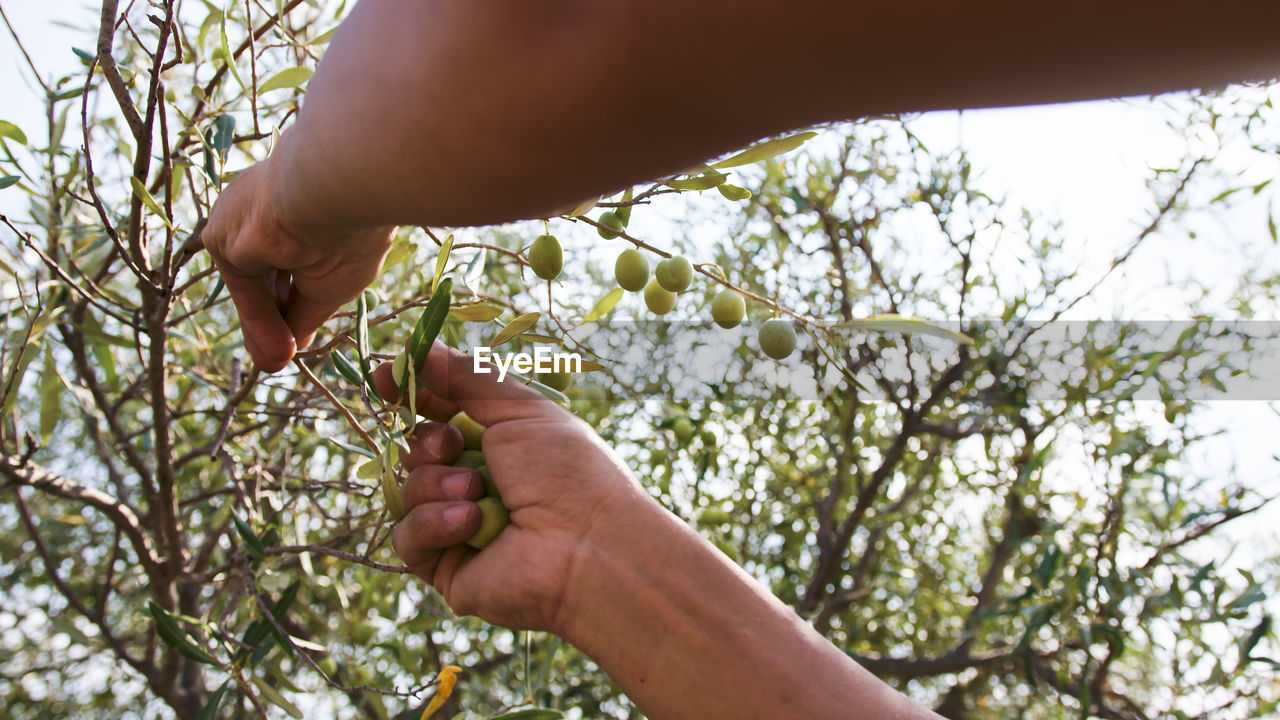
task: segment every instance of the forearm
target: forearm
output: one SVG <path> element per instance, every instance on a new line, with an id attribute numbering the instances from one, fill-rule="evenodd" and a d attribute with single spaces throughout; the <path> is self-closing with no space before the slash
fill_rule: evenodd
<path id="1" fill-rule="evenodd" d="M 390 224 L 478 224 L 549 215 L 586 197 L 681 169 L 771 133 L 817 122 L 889 112 L 1061 101 L 1155 92 L 1280 74 L 1280 44 L 1274 41 L 1280 6 L 1272 0 L 1240 0 L 1216 4 L 1143 0 L 1046 4 L 1012 0 L 908 3 L 805 0 L 794 3 L 661 0 L 487 0 L 362 0 L 337 34 L 312 83 L 297 124 L 285 147 L 289 179 L 285 205 L 297 224 L 355 227 Z"/>
<path id="2" fill-rule="evenodd" d="M 579 557 L 558 625 L 562 635 L 600 665 L 649 718 L 805 718 L 918 718 L 935 716 L 883 684 L 837 649 L 678 520 L 646 499 L 641 510 L 600 514 L 613 523 L 595 535 L 588 549 Z"/>

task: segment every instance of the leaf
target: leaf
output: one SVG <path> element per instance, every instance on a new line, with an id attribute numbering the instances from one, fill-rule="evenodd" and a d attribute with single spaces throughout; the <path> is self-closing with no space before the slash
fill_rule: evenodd
<path id="1" fill-rule="evenodd" d="M 361 293 L 357 300 L 357 356 L 361 377 L 370 379 L 372 372 L 370 356 L 371 355 L 369 334 L 367 302 L 365 293 Z"/>
<path id="2" fill-rule="evenodd" d="M 6 188 L 15 184 L 21 179 L 20 176 L 14 175 L 5 175 L 0 177 L 0 189 Z"/>
<path id="3" fill-rule="evenodd" d="M 196 661 L 208 664 L 218 664 L 217 660 L 204 649 L 195 643 L 190 636 L 178 623 L 174 616 L 151 600 L 148 605 L 148 610 L 154 620 L 154 624 L 158 637 L 184 656 Z"/>
<path id="4" fill-rule="evenodd" d="M 61 416 L 62 384 L 57 365 L 50 345 L 46 345 L 44 356 L 45 366 L 41 377 L 40 388 L 40 434 L 42 443 L 47 446 Z"/>
<path id="5" fill-rule="evenodd" d="M 204 171 L 220 190 L 221 187 L 221 176 L 220 167 L 225 161 L 234 140 L 234 134 L 236 122 L 233 116 L 224 114 L 214 119 L 211 126 L 205 132 L 205 139 L 208 146 L 205 153 Z"/>
<path id="6" fill-rule="evenodd" d="M 261 539 L 246 522 L 233 512 L 232 519 L 237 532 L 245 543 L 246 549 L 254 558 L 261 560 L 265 555 L 265 547 Z"/>
<path id="7" fill-rule="evenodd" d="M 240 88 L 247 95 L 248 91 L 241 77 L 239 76 L 234 57 L 229 46 L 226 30 L 226 18 L 224 13 L 220 23 L 220 46 L 223 52 L 226 64 Z"/>
<path id="8" fill-rule="evenodd" d="M 412 373 L 423 367 L 430 351 L 449 313 L 452 289 L 452 280 L 446 276 L 434 291 L 416 325 L 407 348 L 412 365 L 406 372 Z M 407 389 L 410 383 L 406 382 L 407 378 L 397 378 L 398 386 Z"/>
<path id="9" fill-rule="evenodd" d="M 731 201 L 741 201 L 746 200 L 752 197 L 752 192 L 749 190 L 736 185 L 726 183 L 716 187 L 722 196 Z"/>
<path id="10" fill-rule="evenodd" d="M 847 322 L 840 325 L 864 330 L 884 332 L 896 332 L 910 335 L 915 334 L 935 336 L 959 344 L 972 345 L 974 341 L 967 336 L 929 323 L 924 321 L 891 314 L 884 314 Z"/>
<path id="11" fill-rule="evenodd" d="M 463 282 L 464 286 L 473 293 L 477 291 L 479 282 L 483 279 L 487 260 L 487 248 L 482 248 L 468 264 L 464 273 Z"/>
<path id="12" fill-rule="evenodd" d="M 483 303 L 479 303 L 460 307 L 451 308 L 450 314 L 461 320 L 469 322 L 485 322 L 494 320 L 503 313 L 503 308 L 491 304 Z"/>
<path id="13" fill-rule="evenodd" d="M 147 190 L 142 181 L 136 177 L 131 177 L 130 180 L 134 195 L 138 197 L 156 216 L 158 216 L 171 231 L 176 230 L 160 206 Z"/>
<path id="14" fill-rule="evenodd" d="M 527 376 L 518 372 L 509 370 L 507 373 L 508 378 L 513 378 L 538 391 L 551 400 L 560 404 L 567 404 L 570 400 L 564 393 L 543 383 L 535 378 Z"/>
<path id="15" fill-rule="evenodd" d="M 669 181 L 665 184 L 674 189 L 684 191 L 701 191 L 717 187 L 726 182 L 728 176 L 713 170 L 696 176 Z"/>
<path id="16" fill-rule="evenodd" d="M 309 46 L 323 44 L 329 41 L 329 40 L 337 29 L 337 26 L 336 26 L 307 41 L 304 45 Z"/>
<path id="17" fill-rule="evenodd" d="M 432 284 L 432 290 L 433 296 L 448 261 L 454 241 L 454 237 L 451 233 L 445 240 L 440 249 L 437 259 Z"/>
<path id="18" fill-rule="evenodd" d="M 259 86 L 258 91 L 259 95 L 273 90 L 295 88 L 306 82 L 314 73 L 313 69 L 306 67 L 294 67 L 282 70 L 269 78 Z"/>
<path id="19" fill-rule="evenodd" d="M 411 257 L 417 249 L 416 244 L 410 240 L 403 240 L 394 244 L 384 260 L 384 270 L 392 267 L 406 260 Z"/>
<path id="20" fill-rule="evenodd" d="M 358 454 L 371 459 L 377 459 L 378 456 L 368 449 L 364 448 L 344 442 L 335 438 L 329 438 L 330 442 L 336 445 L 341 449 Z"/>
<path id="21" fill-rule="evenodd" d="M 24 132 L 16 125 L 8 121 L 0 120 L 0 138 L 7 138 L 15 141 L 24 146 L 28 144 L 28 140 Z"/>
<path id="22" fill-rule="evenodd" d="M 492 717 L 488 720 L 556 720 L 564 717 L 563 713 L 555 710 L 547 709 L 533 708 L 506 713 Z"/>
<path id="23" fill-rule="evenodd" d="M 18 359 L 14 365 L 15 369 L 9 377 L 8 383 L 11 388 L 19 388 L 27 369 L 37 355 L 38 342 L 44 331 L 57 315 L 61 314 L 62 306 L 47 306 L 32 322 L 24 343 L 18 351 Z M 14 404 L 17 400 L 19 393 L 15 390 L 4 396 L 3 403 L 0 407 L 0 417 L 9 417 Z"/>
<path id="24" fill-rule="evenodd" d="M 292 717 L 301 720 L 304 716 L 301 710 L 286 698 L 259 676 L 255 675 L 251 677 L 264 698 L 282 708 Z"/>
<path id="25" fill-rule="evenodd" d="M 206 299 L 202 304 L 201 309 L 206 309 L 216 301 L 225 288 L 225 283 L 220 277 Z"/>
<path id="26" fill-rule="evenodd" d="M 301 586 L 301 580 L 295 580 L 281 593 L 281 597 L 273 605 L 270 611 L 277 623 L 282 623 L 288 610 L 292 605 Z M 267 620 L 268 630 L 275 638 L 278 645 L 288 654 L 292 657 L 294 652 L 289 639 L 277 629 L 276 625 Z"/>
<path id="27" fill-rule="evenodd" d="M 540 312 L 534 312 L 517 317 L 505 326 L 502 330 L 490 343 L 489 347 L 495 347 L 522 333 L 532 327 L 540 317 Z"/>
<path id="28" fill-rule="evenodd" d="M 799 147 L 807 141 L 818 134 L 816 131 L 807 131 L 789 136 L 768 140 L 749 147 L 737 154 L 713 164 L 712 168 L 723 169 L 756 163 L 791 151 Z"/>
<path id="29" fill-rule="evenodd" d="M 404 501 L 398 478 L 397 479 L 392 461 L 385 455 L 381 462 L 381 479 L 380 483 L 384 501 L 386 508 L 397 522 L 404 519 L 407 514 L 407 508 Z M 393 445 L 389 443 L 386 448 L 390 449 Z"/>
<path id="30" fill-rule="evenodd" d="M 221 703 L 227 689 L 228 680 L 209 696 L 207 703 L 196 716 L 196 720 L 216 720 Z"/>
<path id="31" fill-rule="evenodd" d="M 626 291 L 619 287 L 613 289 L 597 302 L 592 309 L 580 323 L 585 324 L 601 319 L 611 311 L 623 297 Z"/>
<path id="32" fill-rule="evenodd" d="M 352 384 L 358 387 L 362 384 L 361 378 L 358 369 L 341 353 L 336 349 L 331 351 L 330 355 L 330 359 L 337 373 Z"/>

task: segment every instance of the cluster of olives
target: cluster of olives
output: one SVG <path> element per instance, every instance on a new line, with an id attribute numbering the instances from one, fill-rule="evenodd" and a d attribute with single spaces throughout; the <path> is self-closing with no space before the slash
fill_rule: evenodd
<path id="1" fill-rule="evenodd" d="M 463 467 L 477 470 L 484 480 L 487 494 L 476 502 L 482 513 L 481 527 L 471 537 L 466 540 L 466 544 L 477 549 L 482 549 L 495 539 L 498 535 L 510 522 L 510 515 L 502 500 L 489 472 L 481 448 L 482 438 L 485 428 L 464 412 L 460 412 L 448 421 L 461 432 L 464 440 L 464 449 L 453 464 L 456 467 Z"/>
<path id="2" fill-rule="evenodd" d="M 634 292 L 643 289 L 646 306 L 656 315 L 664 315 L 674 308 L 677 294 L 689 288 L 693 280 L 693 266 L 687 258 L 678 255 L 659 261 L 650 279 L 649 263 L 644 254 L 636 248 L 629 248 L 620 253 L 615 263 L 615 279 L 623 289 Z M 771 358 L 783 360 L 795 350 L 796 336 L 791 323 L 780 318 L 773 318 L 762 325 L 758 339 L 762 351 Z M 745 298 L 737 291 L 726 288 L 717 293 L 712 301 L 711 312 L 713 321 L 722 328 L 729 329 L 738 326 L 746 316 Z"/>
<path id="3" fill-rule="evenodd" d="M 679 255 L 661 260 L 651 274 L 649 260 L 638 248 L 628 248 L 620 253 L 615 262 L 615 279 L 620 287 L 631 292 L 643 292 L 645 304 L 650 311 L 661 317 L 674 309 L 677 294 L 688 289 L 693 284 L 694 268 L 687 258 Z M 563 249 L 554 235 L 545 234 L 537 237 L 526 253 L 529 264 L 535 275 L 546 280 L 556 280 L 563 268 Z M 791 323 L 780 318 L 773 318 L 762 325 L 758 337 L 760 348 L 769 357 L 780 360 L 789 356 L 796 347 L 796 335 Z M 746 314 L 745 298 L 733 289 L 723 289 L 712 299 L 711 312 L 713 321 L 722 328 L 734 328 L 742 322 Z M 597 221 L 599 234 L 606 238 L 616 238 L 628 221 L 621 209 L 603 212 Z M 553 388 L 561 384 L 568 385 L 564 378 L 553 378 Z"/>

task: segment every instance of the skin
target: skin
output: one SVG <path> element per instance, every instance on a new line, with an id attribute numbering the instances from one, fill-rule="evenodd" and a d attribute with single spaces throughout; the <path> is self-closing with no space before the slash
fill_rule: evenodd
<path id="1" fill-rule="evenodd" d="M 689 167 L 770 134 L 815 123 L 894 112 L 1054 102 L 1151 93 L 1280 75 L 1280 2 L 1260 0 L 1033 3 L 1024 0 L 906 3 L 848 1 L 600 0 L 361 0 L 332 39 L 295 123 L 284 132 L 271 157 L 231 182 L 214 207 L 203 239 L 240 313 L 247 348 L 259 368 L 282 369 L 328 317 L 377 277 L 394 225 L 472 225 L 551 216 L 586 199 Z M 618 457 L 585 425 L 532 391 L 470 372 L 469 361 L 437 348 L 430 353 L 417 406 L 438 423 L 423 426 L 406 461 L 405 503 L 412 509 L 395 531 L 395 550 L 458 611 L 504 626 L 554 631 L 596 660 L 650 718 L 891 718 L 929 715 L 857 666 L 683 524 L 653 503 Z M 459 545 L 477 529 L 483 481 L 474 470 L 447 467 L 462 448 L 444 421 L 461 407 L 485 426 L 485 458 L 511 514 L 511 525 L 482 553 Z M 388 364 L 377 372 L 383 395 L 395 395 Z"/>
<path id="2" fill-rule="evenodd" d="M 327 318 L 377 276 L 392 225 L 477 225 L 553 215 L 586 199 L 681 170 L 770 134 L 815 123 L 893 112 L 1055 102 L 1148 93 L 1274 77 L 1280 73 L 1280 4 L 1270 0 L 1126 0 L 1047 4 L 1013 0 L 907 3 L 818 0 L 732 2 L 728 0 L 555 0 L 533 3 L 520 0 L 360 0 L 339 29 L 313 77 L 296 123 L 285 131 L 270 159 L 239 177 L 218 199 L 203 238 L 241 315 L 247 347 L 260 368 L 280 370 Z"/>
<path id="3" fill-rule="evenodd" d="M 420 377 L 427 380 L 417 399 L 435 421 L 420 425 L 412 439 L 403 494 L 410 512 L 394 531 L 393 545 L 411 571 L 433 586 L 455 610 L 505 627 L 552 631 L 592 657 L 650 718 L 849 718 L 851 707 L 874 719 L 935 717 L 876 679 L 827 641 L 691 529 L 651 499 L 617 455 L 581 420 L 523 385 L 473 373 L 471 358 L 436 344 Z M 511 524 L 481 552 L 462 545 L 481 525 L 476 502 L 485 487 L 475 470 L 449 466 L 461 451 L 461 434 L 443 421 L 460 408 L 486 426 L 483 450 L 494 480 L 510 512 Z M 375 379 L 385 397 L 395 393 L 388 363 L 376 370 Z"/>

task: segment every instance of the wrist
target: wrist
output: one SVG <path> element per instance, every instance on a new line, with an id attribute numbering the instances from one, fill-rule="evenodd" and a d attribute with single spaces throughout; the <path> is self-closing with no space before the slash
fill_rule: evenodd
<path id="1" fill-rule="evenodd" d="M 270 156 L 264 162 L 264 191 L 269 199 L 275 221 L 284 233 L 315 248 L 330 251 L 351 250 L 385 252 L 396 226 L 392 224 L 368 224 L 356 223 L 338 214 L 335 204 L 321 202 L 314 197 L 316 189 L 325 180 L 301 168 L 300 145 L 295 125 L 283 131 Z M 295 178 L 306 178 L 305 182 L 297 182 Z"/>
<path id="2" fill-rule="evenodd" d="M 264 161 L 264 191 L 271 205 L 276 221 L 286 233 L 293 237 L 301 237 L 308 233 L 314 220 L 308 221 L 307 214 L 301 210 L 304 205 L 299 199 L 300 184 L 288 182 L 287 178 L 299 176 L 291 170 L 294 160 L 293 155 L 295 128 L 291 126 L 283 130 L 268 158 Z"/>
<path id="3" fill-rule="evenodd" d="M 615 603 L 614 593 L 629 594 L 634 579 L 648 574 L 652 555 L 663 548 L 671 550 L 670 527 L 664 527 L 668 521 L 678 525 L 679 521 L 654 501 L 640 487 L 635 487 L 603 503 L 579 541 L 555 616 L 551 620 L 551 630 L 568 642 L 584 650 L 593 644 L 600 629 L 599 618 L 601 607 Z"/>

